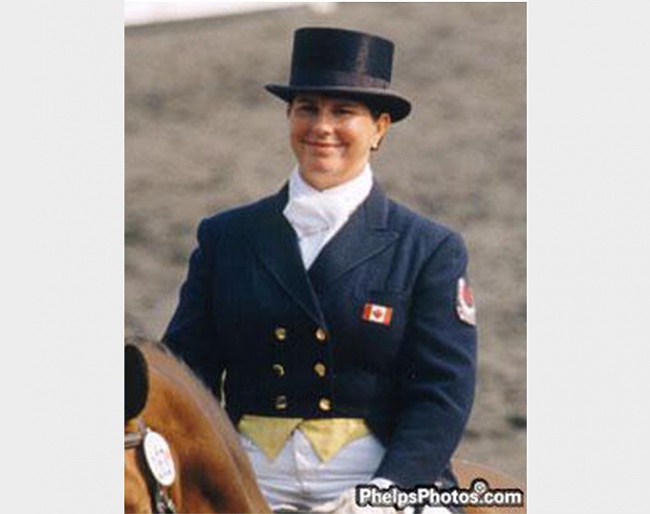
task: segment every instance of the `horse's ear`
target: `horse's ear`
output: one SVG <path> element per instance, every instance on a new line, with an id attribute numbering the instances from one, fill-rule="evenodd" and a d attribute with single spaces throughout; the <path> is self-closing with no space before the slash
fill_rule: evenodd
<path id="1" fill-rule="evenodd" d="M 146 360 L 140 349 L 131 344 L 125 344 L 125 422 L 138 416 L 145 406 L 147 401 L 149 385 L 148 374 L 148 368 Z"/>

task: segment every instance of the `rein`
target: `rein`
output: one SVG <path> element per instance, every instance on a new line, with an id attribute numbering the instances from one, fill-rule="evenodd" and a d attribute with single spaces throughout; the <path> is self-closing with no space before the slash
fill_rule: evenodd
<path id="1" fill-rule="evenodd" d="M 167 493 L 167 488 L 162 486 L 151 468 L 151 465 L 147 457 L 144 443 L 147 436 L 154 433 L 147 427 L 142 418 L 137 418 L 137 426 L 135 430 L 127 430 L 136 424 L 134 421 L 129 421 L 126 426 L 125 433 L 125 451 L 133 449 L 140 450 L 147 465 L 148 474 L 147 481 L 150 487 L 150 493 L 152 497 L 152 502 L 153 512 L 157 514 L 176 514 L 176 508 L 174 502 Z"/>

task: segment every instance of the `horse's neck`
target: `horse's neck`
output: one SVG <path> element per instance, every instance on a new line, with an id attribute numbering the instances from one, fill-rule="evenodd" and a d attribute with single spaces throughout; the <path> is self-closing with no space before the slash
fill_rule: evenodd
<path id="1" fill-rule="evenodd" d="M 210 510 L 221 512 L 271 512 L 257 487 L 254 473 L 240 446 L 236 433 L 229 420 L 210 392 L 200 384 L 196 378 L 187 374 L 187 370 L 169 356 L 162 355 L 157 359 L 149 359 L 153 364 L 150 369 L 151 391 L 145 414 L 152 429 L 161 432 L 168 440 L 173 452 L 177 454 L 180 491 L 176 492 L 183 509 L 194 512 Z M 205 482 L 218 484 L 218 488 L 205 488 Z M 196 476 L 207 478 L 197 481 Z"/>

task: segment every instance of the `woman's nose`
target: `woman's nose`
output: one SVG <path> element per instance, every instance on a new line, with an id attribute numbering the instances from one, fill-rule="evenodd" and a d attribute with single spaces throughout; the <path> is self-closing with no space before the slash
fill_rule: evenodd
<path id="1" fill-rule="evenodd" d="M 331 133 L 334 127 L 334 119 L 329 113 L 320 111 L 314 118 L 312 128 L 313 131 L 320 134 L 324 134 Z"/>

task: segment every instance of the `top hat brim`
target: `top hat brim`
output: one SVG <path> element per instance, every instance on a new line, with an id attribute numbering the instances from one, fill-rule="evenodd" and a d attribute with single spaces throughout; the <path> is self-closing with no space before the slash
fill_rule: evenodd
<path id="1" fill-rule="evenodd" d="M 266 84 L 265 89 L 274 95 L 289 103 L 297 93 L 316 93 L 327 95 L 339 96 L 359 101 L 367 105 L 372 110 L 378 110 L 382 112 L 387 112 L 391 117 L 392 122 L 397 122 L 407 117 L 411 110 L 411 102 L 396 92 L 387 89 L 338 86 L 291 86 L 279 84 Z"/>

